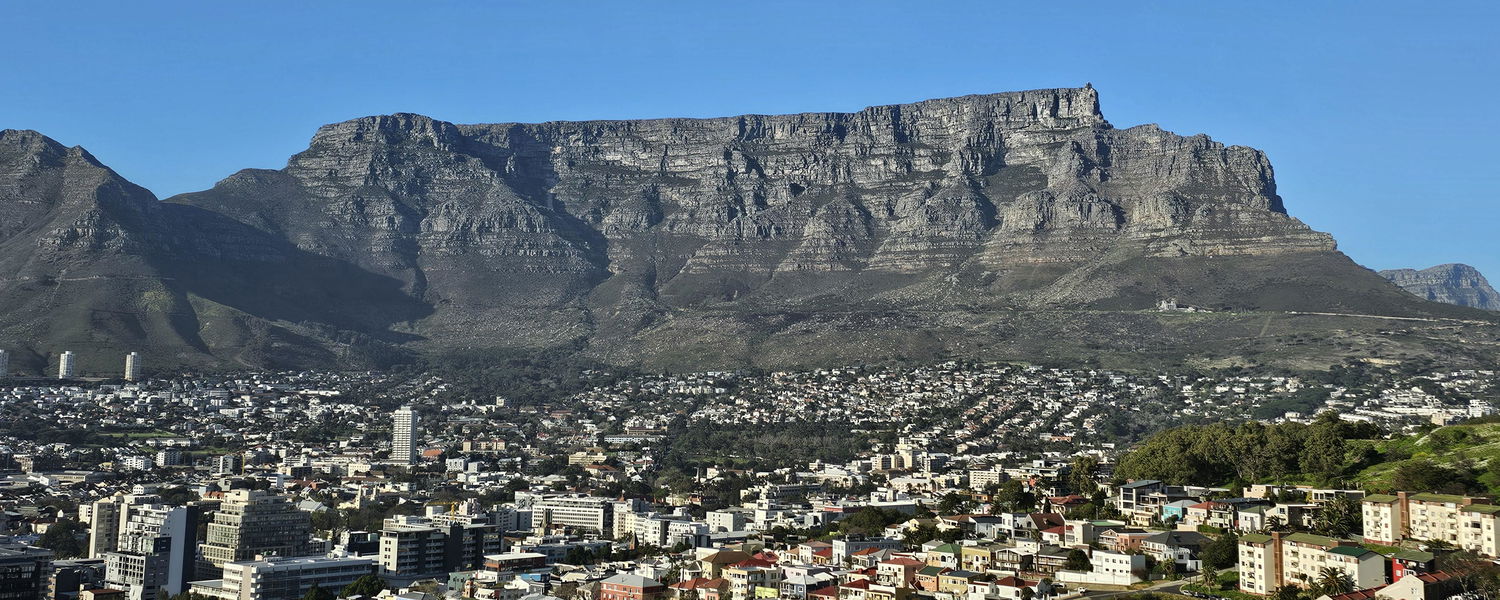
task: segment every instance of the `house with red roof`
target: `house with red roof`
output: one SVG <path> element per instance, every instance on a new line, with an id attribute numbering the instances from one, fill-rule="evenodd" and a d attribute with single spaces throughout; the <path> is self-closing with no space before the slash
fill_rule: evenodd
<path id="1" fill-rule="evenodd" d="M 727 580 L 720 578 L 693 578 L 668 585 L 669 597 L 674 599 L 683 598 L 693 598 L 697 600 L 721 600 L 728 586 Z"/>
<path id="2" fill-rule="evenodd" d="M 1031 589 L 1034 594 L 1038 582 L 1025 580 L 1014 576 L 1008 576 L 993 581 L 992 590 L 987 596 L 992 594 L 997 597 L 1014 600 L 1021 600 L 1024 590 Z"/>
<path id="3" fill-rule="evenodd" d="M 807 592 L 807 600 L 839 600 L 839 585 L 830 585 L 819 589 Z"/>
<path id="4" fill-rule="evenodd" d="M 921 561 L 906 557 L 896 557 L 882 561 L 876 566 L 877 574 L 876 581 L 882 585 L 904 588 L 914 588 L 915 573 L 927 565 Z"/>

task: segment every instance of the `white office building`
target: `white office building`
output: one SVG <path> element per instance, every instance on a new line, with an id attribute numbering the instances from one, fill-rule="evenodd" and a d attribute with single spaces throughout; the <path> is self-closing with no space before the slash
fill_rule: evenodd
<path id="1" fill-rule="evenodd" d="M 396 411 L 393 415 L 393 427 L 391 460 L 399 464 L 416 464 L 418 456 L 418 417 L 415 411 L 409 406 L 405 406 Z"/>
<path id="2" fill-rule="evenodd" d="M 292 600 L 304 597 L 314 585 L 335 595 L 343 588 L 363 576 L 375 573 L 375 563 L 371 558 L 338 556 L 307 556 L 303 557 L 267 557 L 257 560 L 226 563 L 222 568 L 222 579 L 192 582 L 189 591 L 219 600 Z"/>
<path id="3" fill-rule="evenodd" d="M 142 366 L 141 361 L 141 355 L 137 352 L 132 352 L 127 355 L 125 360 L 124 379 L 127 381 L 136 381 L 140 379 Z"/>
<path id="4" fill-rule="evenodd" d="M 105 561 L 105 583 L 109 588 L 125 591 L 127 600 L 161 600 L 186 591 L 188 578 L 196 567 L 196 524 L 202 509 L 198 505 L 180 506 L 161 505 L 157 496 L 125 496 L 119 502 L 116 549 L 102 554 Z M 104 516 L 96 513 L 95 519 Z"/>
<path id="5" fill-rule="evenodd" d="M 64 351 L 59 358 L 58 375 L 59 379 L 68 379 L 75 377 L 75 354 L 71 351 Z"/>

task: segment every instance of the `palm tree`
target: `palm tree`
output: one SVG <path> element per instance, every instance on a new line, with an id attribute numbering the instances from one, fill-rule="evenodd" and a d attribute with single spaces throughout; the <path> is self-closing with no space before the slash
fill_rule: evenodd
<path id="1" fill-rule="evenodd" d="M 1200 575 L 1202 580 L 1202 584 L 1209 589 L 1216 591 L 1220 589 L 1218 578 L 1218 571 L 1214 567 L 1204 566 L 1200 570 Z"/>
<path id="2" fill-rule="evenodd" d="M 1350 575 L 1344 570 L 1334 567 L 1325 567 L 1320 570 L 1315 588 L 1323 594 L 1330 595 L 1335 595 L 1354 591 L 1355 583 Z"/>
<path id="3" fill-rule="evenodd" d="M 1275 589 L 1271 595 L 1272 600 L 1302 600 L 1303 596 L 1303 591 L 1301 587 L 1293 583 L 1289 583 Z"/>

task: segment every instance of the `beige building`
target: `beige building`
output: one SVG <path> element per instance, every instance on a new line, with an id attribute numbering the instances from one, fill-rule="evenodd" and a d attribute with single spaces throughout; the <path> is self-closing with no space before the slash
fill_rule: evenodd
<path id="1" fill-rule="evenodd" d="M 1437 540 L 1489 557 L 1500 557 L 1500 538 L 1496 535 L 1497 522 L 1500 518 L 1500 507 L 1480 498 L 1444 494 L 1399 492 L 1394 495 L 1371 495 L 1362 500 L 1363 534 L 1368 541 L 1391 544 L 1407 539 L 1424 541 Z"/>
<path id="2" fill-rule="evenodd" d="M 1305 533 L 1284 535 L 1279 532 L 1269 534 L 1245 534 L 1239 537 L 1239 567 L 1241 591 L 1254 594 L 1266 595 L 1287 584 L 1295 584 L 1304 588 L 1317 581 L 1324 568 L 1332 567 L 1348 574 L 1356 589 L 1368 589 L 1385 583 L 1384 559 L 1378 554 L 1347 541 Z"/>
<path id="3" fill-rule="evenodd" d="M 1394 544 L 1405 538 L 1405 518 L 1404 503 L 1395 495 L 1378 494 L 1365 497 L 1362 501 L 1363 536 L 1368 541 L 1383 544 Z"/>
<path id="4" fill-rule="evenodd" d="M 313 539 L 310 514 L 298 509 L 289 498 L 259 490 L 231 490 L 225 494 L 223 501 L 207 526 L 206 540 L 201 546 L 204 559 L 221 568 L 228 562 L 256 560 L 264 556 L 297 557 L 325 553 L 326 544 Z"/>

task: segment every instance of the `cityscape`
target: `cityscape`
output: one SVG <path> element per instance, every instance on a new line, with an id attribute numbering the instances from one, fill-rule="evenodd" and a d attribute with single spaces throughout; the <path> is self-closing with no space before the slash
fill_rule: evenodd
<path id="1" fill-rule="evenodd" d="M 1484 276 L 1500 271 L 1495 143 L 1500 137 L 1500 2 L 1021 2 L 576 0 L 232 2 L 75 0 L 5 4 L 0 110 L 0 600 L 1500 600 L 1500 294 Z"/>
<path id="2" fill-rule="evenodd" d="M 1205 485 L 1131 477 L 1131 449 L 1170 428 L 1232 419 L 1314 429 L 1327 419 L 1400 437 L 1491 422 L 1500 389 L 1496 371 L 1350 372 L 1334 377 L 1124 373 L 992 363 L 670 375 L 590 373 L 597 383 L 553 401 L 522 404 L 501 396 L 468 398 L 436 373 L 301 371 L 142 379 L 143 356 L 131 352 L 117 378 L 10 379 L 0 394 L 5 546 L 0 558 L 26 598 L 160 600 L 444 595 L 477 599 L 547 596 L 569 600 L 701 598 L 843 599 L 1107 597 L 1133 590 L 1150 593 L 1267 595 L 1292 585 L 1344 600 L 1339 590 L 1397 586 L 1417 595 L 1458 585 L 1441 552 L 1500 557 L 1494 531 L 1500 510 L 1488 496 L 1391 487 L 1391 481 L 1293 476 Z M 56 368 L 65 377 L 72 354 L 64 351 Z"/>

